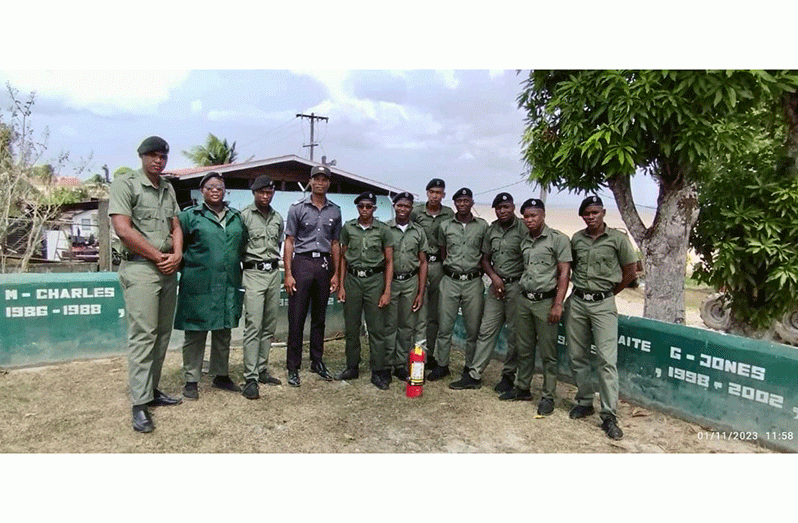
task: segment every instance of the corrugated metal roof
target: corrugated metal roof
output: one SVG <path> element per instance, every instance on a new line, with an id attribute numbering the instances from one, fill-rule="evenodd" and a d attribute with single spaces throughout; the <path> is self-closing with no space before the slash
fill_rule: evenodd
<path id="1" fill-rule="evenodd" d="M 180 169 L 166 170 L 163 174 L 176 176 L 181 179 L 189 179 L 201 177 L 208 172 L 215 171 L 221 174 L 228 173 L 282 163 L 298 163 L 306 165 L 309 169 L 317 165 L 322 165 L 321 163 L 308 160 L 295 155 L 287 155 L 283 156 L 240 163 L 227 164 L 218 166 L 199 167 Z M 396 187 L 371 179 L 353 174 L 333 166 L 327 165 L 331 172 L 335 175 L 355 181 L 372 185 L 393 194 L 405 191 L 405 189 Z"/>

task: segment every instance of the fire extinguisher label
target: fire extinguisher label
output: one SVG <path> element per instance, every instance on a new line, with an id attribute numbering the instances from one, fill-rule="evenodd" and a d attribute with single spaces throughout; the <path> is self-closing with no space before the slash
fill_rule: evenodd
<path id="1" fill-rule="evenodd" d="M 410 371 L 410 377 L 411 381 L 423 382 L 424 378 L 424 367 L 423 362 L 412 362 Z"/>

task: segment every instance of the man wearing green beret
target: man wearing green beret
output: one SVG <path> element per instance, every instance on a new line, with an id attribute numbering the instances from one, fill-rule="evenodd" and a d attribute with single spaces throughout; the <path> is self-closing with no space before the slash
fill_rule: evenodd
<path id="1" fill-rule="evenodd" d="M 344 305 L 346 369 L 339 374 L 338 380 L 356 379 L 359 374 L 361 317 L 365 316 L 369 339 L 371 375 L 371 383 L 381 390 L 388 390 L 390 380 L 390 370 L 386 370 L 385 357 L 386 350 L 385 337 L 385 310 L 391 298 L 391 285 L 393 277 L 393 246 L 391 233 L 387 225 L 373 217 L 376 206 L 376 197 L 373 192 L 366 191 L 355 198 L 359 217 L 346 222 L 342 228 L 340 238 L 341 258 L 339 274 L 345 275 L 343 284 L 338 291 L 338 298 Z"/>
<path id="2" fill-rule="evenodd" d="M 473 192 L 467 188 L 461 188 L 454 195 L 454 204 L 457 210 L 453 217 L 442 222 L 435 232 L 435 240 L 441 251 L 444 276 L 441 281 L 439 310 L 440 314 L 440 323 L 435 349 L 435 355 L 438 365 L 428 376 L 429 381 L 437 381 L 450 374 L 449 367 L 449 358 L 453 331 L 458 312 L 461 308 L 466 331 L 464 375 L 472 365 L 483 311 L 484 295 L 484 285 L 482 281 L 482 245 L 489 226 L 486 221 L 473 215 L 471 211 L 473 204 Z"/>
<path id="3" fill-rule="evenodd" d="M 415 341 L 414 337 L 419 315 L 424 299 L 427 270 L 426 254 L 428 247 L 426 235 L 421 227 L 409 220 L 413 204 L 413 195 L 408 192 L 402 192 L 393 197 L 395 218 L 387 223 L 392 235 L 393 247 L 394 274 L 391 289 L 391 300 L 387 309 L 386 329 L 387 337 L 386 365 L 393 370 L 393 375 L 403 381 L 408 378 L 407 363 L 409 352 Z"/>
<path id="4" fill-rule="evenodd" d="M 570 418 L 575 419 L 591 416 L 595 411 L 593 406 L 594 386 L 592 378 L 591 340 L 595 347 L 595 356 L 600 394 L 602 427 L 608 437 L 615 440 L 623 438 L 623 433 L 617 422 L 616 409 L 619 389 L 617 369 L 617 342 L 618 338 L 617 311 L 614 296 L 623 290 L 636 276 L 637 257 L 626 234 L 619 230 L 608 227 L 604 222 L 606 212 L 599 196 L 589 196 L 580 204 L 579 213 L 587 227 L 575 233 L 572 238 L 573 266 L 572 276 L 573 290 L 565 304 L 566 339 L 572 372 L 578 389 L 575 399 L 577 403 L 570 412 Z"/>
<path id="5" fill-rule="evenodd" d="M 229 378 L 229 353 L 232 328 L 237 327 L 241 316 L 243 299 L 241 261 L 246 245 L 245 228 L 239 212 L 224 203 L 225 184 L 221 174 L 211 171 L 201 179 L 200 188 L 204 202 L 185 210 L 179 215 L 184 237 L 184 250 L 175 327 L 184 331 L 183 368 L 186 382 L 182 395 L 191 400 L 199 399 L 198 384 L 200 379 L 208 331 L 212 332 L 209 375 L 213 375 L 212 387 L 232 392 L 241 392 L 241 388 Z"/>
<path id="6" fill-rule="evenodd" d="M 521 244 L 523 268 L 516 308 L 516 326 L 518 361 L 518 369 L 514 388 L 498 396 L 500 400 L 531 400 L 531 382 L 534 370 L 536 352 L 539 352 L 542 364 L 543 382 L 542 398 L 539 403 L 537 413 L 544 416 L 553 413 L 558 370 L 557 340 L 559 323 L 563 312 L 563 304 L 568 286 L 572 256 L 570 242 L 566 234 L 545 225 L 545 205 L 540 199 L 530 198 L 522 204 L 521 211 L 527 232 Z"/>
<path id="7" fill-rule="evenodd" d="M 132 423 L 134 431 L 147 433 L 155 429 L 147 406 L 165 406 L 179 404 L 182 400 L 168 396 L 158 389 L 162 367 L 170 339 L 175 310 L 177 281 L 176 274 L 182 260 L 183 236 L 178 217 L 179 209 L 174 188 L 160 176 L 167 164 L 169 147 L 166 141 L 156 135 L 143 140 L 137 151 L 143 167 L 138 171 L 120 176 L 111 184 L 109 210 L 113 227 L 123 246 L 119 276 L 128 324 L 128 368 L 130 395 L 132 402 Z"/>
<path id="8" fill-rule="evenodd" d="M 255 202 L 241 211 L 241 216 L 248 233 L 246 251 L 243 262 L 243 284 L 245 291 L 244 303 L 245 319 L 243 347 L 244 378 L 246 383 L 242 393 L 247 399 L 257 399 L 259 395 L 258 382 L 273 385 L 280 385 L 281 381 L 270 373 L 268 367 L 269 355 L 277 324 L 277 317 L 282 283 L 279 270 L 280 247 L 284 232 L 283 218 L 271 205 L 275 192 L 275 185 L 272 179 L 265 175 L 255 179 L 251 188 Z"/>
<path id="9" fill-rule="evenodd" d="M 441 203 L 446 194 L 444 180 L 437 178 L 432 178 L 426 186 L 427 201 L 416 203 L 411 212 L 410 219 L 424 230 L 430 250 L 427 254 L 428 270 L 426 285 L 426 294 L 419 313 L 416 329 L 416 340 L 425 339 L 427 357 L 426 370 L 433 370 L 437 365 L 434 355 L 439 327 L 439 316 L 440 284 L 443 277 L 442 257 L 438 247 L 434 240 L 434 231 L 443 221 L 454 217 L 454 211 Z"/>

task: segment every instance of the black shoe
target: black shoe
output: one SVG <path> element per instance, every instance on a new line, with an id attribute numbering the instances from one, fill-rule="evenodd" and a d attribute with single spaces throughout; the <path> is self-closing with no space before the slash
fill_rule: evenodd
<path id="1" fill-rule="evenodd" d="M 619 426 L 618 427 L 616 416 L 610 415 L 603 419 L 602 428 L 606 434 L 610 439 L 616 440 L 620 440 L 623 436 L 623 432 Z"/>
<path id="2" fill-rule="evenodd" d="M 408 377 L 408 372 L 405 366 L 400 366 L 393 369 L 393 376 L 402 381 L 407 381 Z"/>
<path id="3" fill-rule="evenodd" d="M 154 395 L 154 399 L 150 401 L 147 405 L 151 407 L 166 406 L 170 406 L 177 405 L 182 403 L 182 399 L 178 398 L 174 398 L 169 396 L 155 388 Z"/>
<path id="4" fill-rule="evenodd" d="M 268 370 L 263 370 L 265 371 L 259 373 L 258 381 L 263 384 L 274 385 L 280 385 L 282 384 L 281 380 L 271 375 Z"/>
<path id="5" fill-rule="evenodd" d="M 358 367 L 348 367 L 335 378 L 338 380 L 348 380 L 357 379 L 359 375 L 359 371 Z"/>
<path id="6" fill-rule="evenodd" d="M 237 385 L 227 376 L 215 376 L 212 382 L 212 387 L 233 392 L 239 393 L 243 390 Z"/>
<path id="7" fill-rule="evenodd" d="M 147 433 L 154 431 L 154 424 L 147 409 L 147 405 L 138 405 L 132 407 L 132 425 L 134 430 L 138 432 Z"/>
<path id="8" fill-rule="evenodd" d="M 376 387 L 381 390 L 389 390 L 389 385 L 383 379 L 381 375 L 381 371 L 372 372 L 371 379 L 371 383 Z"/>
<path id="9" fill-rule="evenodd" d="M 425 364 L 425 368 L 426 370 L 431 371 L 435 369 L 439 366 L 437 361 L 431 351 L 430 350 L 427 354 L 427 359 Z"/>
<path id="10" fill-rule="evenodd" d="M 288 372 L 288 381 L 287 379 L 288 384 L 294 387 L 300 387 L 300 378 L 297 370 L 291 371 L 290 369 Z"/>
<path id="11" fill-rule="evenodd" d="M 499 397 L 500 400 L 509 400 L 514 401 L 519 400 L 524 401 L 528 401 L 532 399 L 531 391 L 527 389 L 521 389 L 517 387 L 513 387 L 512 389 L 506 392 L 501 394 Z"/>
<path id="12" fill-rule="evenodd" d="M 502 393 L 508 392 L 513 389 L 514 383 L 514 377 L 510 375 L 503 374 L 501 379 L 499 383 L 494 387 L 494 391 L 501 394 Z"/>
<path id="13" fill-rule="evenodd" d="M 245 398 L 250 399 L 259 399 L 259 390 L 258 381 L 254 379 L 248 379 L 243 389 L 242 394 Z"/>
<path id="14" fill-rule="evenodd" d="M 455 390 L 473 389 L 477 389 L 481 388 L 482 384 L 482 380 L 477 380 L 471 377 L 469 373 L 467 373 L 459 380 L 453 382 L 449 384 L 449 388 Z"/>
<path id="15" fill-rule="evenodd" d="M 554 408 L 554 401 L 550 398 L 542 398 L 538 405 L 537 414 L 543 416 L 549 415 L 553 412 Z"/>
<path id="16" fill-rule="evenodd" d="M 322 361 L 320 361 L 311 363 L 310 370 L 315 373 L 319 375 L 320 377 L 326 381 L 332 381 L 333 379 L 332 375 L 331 375 L 326 367 Z"/>
<path id="17" fill-rule="evenodd" d="M 186 398 L 190 400 L 196 400 L 199 398 L 198 389 L 198 382 L 187 382 L 183 388 L 182 395 Z"/>
<path id="18" fill-rule="evenodd" d="M 441 379 L 450 374 L 449 367 L 447 366 L 439 366 L 434 369 L 430 373 L 427 378 L 428 381 L 436 381 Z"/>
<path id="19" fill-rule="evenodd" d="M 572 419 L 577 419 L 586 417 L 592 415 L 595 411 L 593 406 L 591 405 L 586 406 L 582 405 L 576 405 L 570 410 L 569 417 Z"/>

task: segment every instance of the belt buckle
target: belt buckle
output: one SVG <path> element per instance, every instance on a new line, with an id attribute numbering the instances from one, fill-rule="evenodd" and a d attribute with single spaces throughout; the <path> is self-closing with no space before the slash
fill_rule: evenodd
<path id="1" fill-rule="evenodd" d="M 365 277 L 366 277 L 366 271 L 364 270 L 358 270 L 357 272 L 357 276 L 362 278 Z"/>
<path id="2" fill-rule="evenodd" d="M 587 301 L 594 301 L 594 295 L 591 293 L 584 293 L 583 296 L 584 300 Z"/>
<path id="3" fill-rule="evenodd" d="M 320 257 L 320 253 L 316 251 L 315 251 L 311 253 L 311 257 L 313 258 L 317 258 Z"/>
<path id="4" fill-rule="evenodd" d="M 463 281 L 467 281 L 468 277 L 468 275 L 466 274 L 461 274 L 459 277 L 460 280 Z"/>
<path id="5" fill-rule="evenodd" d="M 430 255 L 429 257 L 429 261 L 434 262 L 436 262 L 438 258 L 438 257 L 434 255 Z"/>

